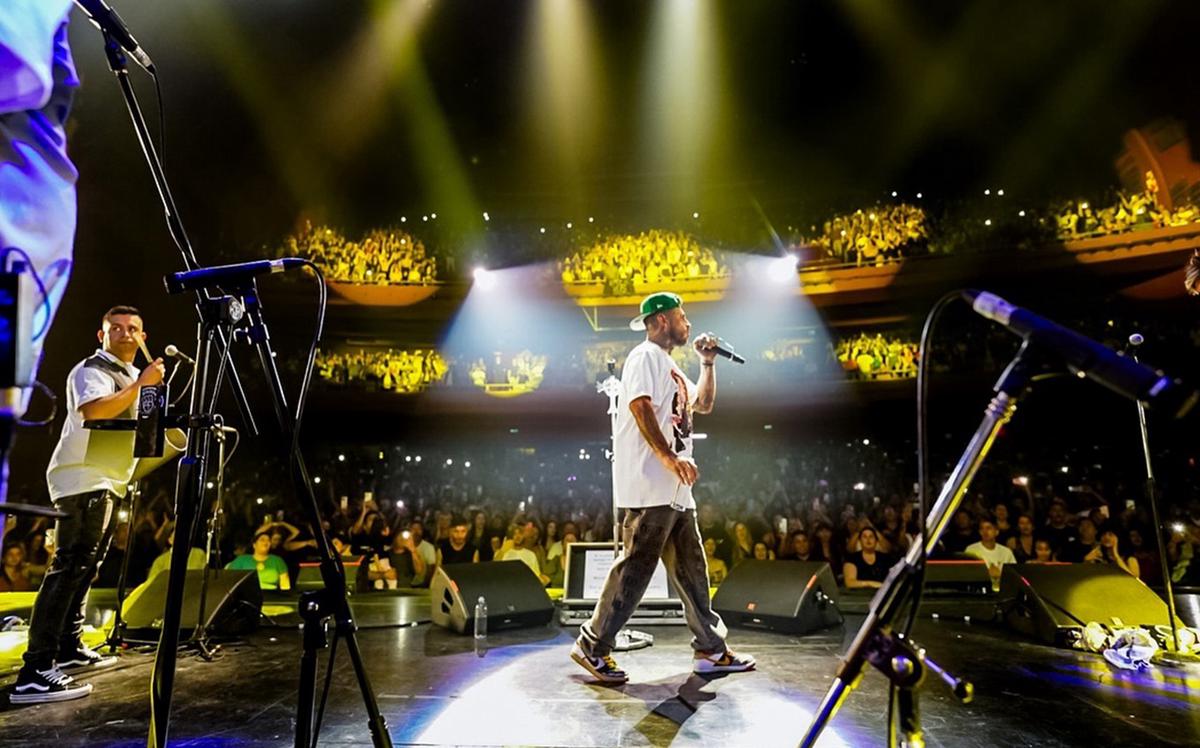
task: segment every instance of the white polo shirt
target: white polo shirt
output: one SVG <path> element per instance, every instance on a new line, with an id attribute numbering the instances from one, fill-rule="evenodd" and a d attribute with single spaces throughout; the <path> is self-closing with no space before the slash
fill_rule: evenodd
<path id="1" fill-rule="evenodd" d="M 691 487 L 682 484 L 676 475 L 663 466 L 640 431 L 628 405 L 635 399 L 648 396 L 654 409 L 655 418 L 670 448 L 682 459 L 692 460 L 692 411 L 698 389 L 663 348 L 647 340 L 635 347 L 626 359 L 622 373 L 622 391 L 619 403 L 614 445 L 614 478 L 617 506 L 637 508 L 674 504 L 684 508 L 695 508 Z"/>
<path id="2" fill-rule="evenodd" d="M 131 364 L 124 363 L 110 353 L 98 349 L 93 355 L 76 365 L 67 376 L 67 412 L 60 439 L 52 455 L 47 472 L 47 481 L 51 498 L 56 501 L 64 497 L 106 489 L 119 496 L 124 496 L 137 462 L 133 454 L 135 436 L 133 431 L 88 430 L 83 427 L 82 405 L 112 394 L 136 381 L 141 371 Z M 137 397 L 133 404 L 117 418 L 136 418 Z"/>

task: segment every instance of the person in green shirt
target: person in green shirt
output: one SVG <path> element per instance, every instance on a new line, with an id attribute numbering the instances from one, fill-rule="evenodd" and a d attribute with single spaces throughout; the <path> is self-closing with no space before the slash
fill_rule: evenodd
<path id="1" fill-rule="evenodd" d="M 286 564 L 280 557 L 270 554 L 271 539 L 269 530 L 262 530 L 255 534 L 253 542 L 253 553 L 240 555 L 227 565 L 225 569 L 236 570 L 257 570 L 260 588 L 264 590 L 290 590 L 291 586 Z"/>

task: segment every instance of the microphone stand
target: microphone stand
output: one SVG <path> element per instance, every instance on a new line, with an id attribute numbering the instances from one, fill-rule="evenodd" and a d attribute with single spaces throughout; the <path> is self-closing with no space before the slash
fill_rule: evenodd
<path id="1" fill-rule="evenodd" d="M 136 516 L 136 512 L 141 491 L 139 481 L 134 481 L 129 487 L 127 494 L 130 499 L 130 504 L 127 536 L 118 579 L 116 606 L 113 626 L 105 642 L 111 653 L 115 654 L 125 643 L 124 635 L 125 625 L 123 617 L 123 606 L 126 594 L 127 576 L 132 553 L 133 533 L 133 526 Z M 120 508 L 121 501 L 118 505 L 118 513 Z"/>
<path id="2" fill-rule="evenodd" d="M 303 648 L 294 745 L 298 748 L 311 748 L 318 741 L 324 704 L 320 712 L 315 713 L 317 651 L 328 646 L 326 636 L 328 619 L 333 618 L 335 626 L 334 646 L 329 656 L 331 666 L 339 640 L 345 642 L 368 716 L 368 724 L 374 748 L 391 748 L 392 742 L 369 680 L 355 633 L 357 629 L 348 602 L 345 583 L 345 572 L 340 555 L 334 549 L 322 525 L 320 511 L 311 480 L 296 438 L 296 416 L 289 409 L 254 279 L 245 279 L 239 292 L 245 304 L 247 329 L 238 331 L 238 338 L 247 340 L 255 347 L 269 386 L 272 402 L 282 435 L 287 444 L 294 486 L 317 544 L 324 589 L 303 592 L 300 597 L 299 612 L 303 620 Z"/>
<path id="3" fill-rule="evenodd" d="M 872 600 L 869 611 L 800 744 L 804 748 L 812 748 L 823 730 L 861 679 L 868 663 L 882 672 L 894 685 L 892 701 L 896 718 L 887 725 L 888 745 L 925 746 L 919 711 L 918 691 L 928 668 L 946 683 L 959 701 L 965 704 L 973 698 L 973 685 L 952 675 L 928 657 L 924 650 L 892 626 L 906 605 L 912 603 L 920 568 L 925 556 L 933 551 L 942 534 L 960 505 L 977 471 L 984 461 L 1002 427 L 1010 421 L 1020 400 L 1029 389 L 1036 369 L 1028 360 L 1032 346 L 1027 340 L 993 387 L 996 394 L 987 406 L 983 419 L 959 460 L 931 510 L 926 525 L 928 536 L 917 538 L 903 558 L 891 569 L 887 578 Z"/>
<path id="4" fill-rule="evenodd" d="M 196 367 L 201 372 L 192 394 L 190 414 L 182 425 L 190 427 L 186 452 L 177 469 L 176 500 L 177 542 L 173 548 L 160 643 L 156 657 L 150 697 L 151 713 L 147 745 L 151 748 L 166 747 L 176 660 L 187 553 L 193 538 L 209 448 L 208 428 L 212 425 L 211 415 L 203 414 L 208 385 L 206 368 L 209 355 L 215 346 L 223 371 L 230 352 L 228 335 L 242 316 L 241 303 L 227 296 L 217 296 L 206 290 L 196 293 L 196 309 L 199 316 Z M 163 169 L 129 78 L 126 54 L 110 33 L 102 32 L 108 65 L 118 82 L 138 141 L 162 203 L 169 233 L 181 254 L 185 267 L 190 270 L 199 266 L 179 216 Z M 258 435 L 258 430 L 236 368 L 229 365 L 230 381 L 241 416 L 251 434 Z"/>
<path id="5" fill-rule="evenodd" d="M 1170 622 L 1174 650 L 1177 655 L 1181 654 L 1176 617 L 1176 611 L 1171 572 L 1162 535 L 1162 527 L 1158 508 L 1156 484 L 1153 468 L 1148 433 L 1146 411 L 1144 403 L 1138 399 L 1136 406 L 1138 415 L 1140 436 L 1144 458 L 1146 475 L 1145 494 L 1151 513 L 1159 559 L 1163 572 L 1163 581 Z M 1131 346 L 1130 355 L 1133 361 L 1140 363 L 1134 348 L 1141 342 L 1135 343 L 1131 335 L 1130 342 Z"/>
<path id="6" fill-rule="evenodd" d="M 224 425 L 218 421 L 212 427 L 212 436 L 216 440 L 218 449 L 216 483 L 216 497 L 212 510 L 207 519 L 205 545 L 205 563 L 203 568 L 199 599 L 197 624 L 190 641 L 198 648 L 201 657 L 207 661 L 212 661 L 220 645 L 213 645 L 210 640 L 206 623 L 206 607 L 215 529 L 218 515 L 222 507 L 226 438 Z"/>

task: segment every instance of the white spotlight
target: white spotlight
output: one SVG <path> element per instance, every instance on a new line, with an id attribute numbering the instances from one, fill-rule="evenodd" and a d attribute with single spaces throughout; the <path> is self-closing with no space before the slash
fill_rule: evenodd
<path id="1" fill-rule="evenodd" d="M 496 275 L 480 265 L 473 270 L 473 275 L 475 280 L 475 284 L 482 290 L 488 290 L 492 288 L 496 285 Z"/>
<path id="2" fill-rule="evenodd" d="M 790 254 L 786 254 L 782 257 L 772 260 L 769 270 L 769 275 L 772 280 L 780 284 L 784 284 L 793 279 L 795 275 L 797 259 L 795 255 Z"/>

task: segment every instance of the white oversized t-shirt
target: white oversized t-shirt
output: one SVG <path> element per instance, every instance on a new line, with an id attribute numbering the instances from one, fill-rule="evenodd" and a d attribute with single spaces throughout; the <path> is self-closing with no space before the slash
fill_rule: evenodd
<path id="1" fill-rule="evenodd" d="M 697 388 L 663 348 L 647 340 L 635 347 L 626 359 L 622 373 L 622 392 L 619 400 L 614 447 L 614 479 L 617 505 L 621 507 L 640 508 L 673 504 L 685 508 L 695 508 L 691 487 L 685 485 L 660 462 L 641 433 L 629 407 L 632 400 L 649 396 L 658 425 L 671 449 L 682 459 L 692 460 L 692 410 L 697 394 Z"/>
<path id="2" fill-rule="evenodd" d="M 140 370 L 103 350 L 97 350 L 92 356 L 76 365 L 68 375 L 66 416 L 60 438 L 52 455 L 47 472 L 47 481 L 51 498 L 56 501 L 63 497 L 107 489 L 118 496 L 124 496 L 138 460 L 133 456 L 135 436 L 134 431 L 90 430 L 83 427 L 82 405 L 115 393 L 136 381 Z M 137 398 L 118 418 L 131 419 L 137 416 Z"/>

